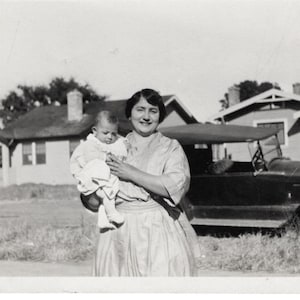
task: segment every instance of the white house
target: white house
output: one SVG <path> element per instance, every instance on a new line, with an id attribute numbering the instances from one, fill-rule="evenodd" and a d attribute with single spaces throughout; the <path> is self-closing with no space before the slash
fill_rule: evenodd
<path id="1" fill-rule="evenodd" d="M 36 108 L 21 117 L 2 130 L 0 130 L 0 140 L 2 143 L 2 157 L 3 185 L 20 184 L 30 182 L 34 183 L 57 184 L 71 184 L 75 183 L 70 174 L 69 167 L 69 159 L 72 152 L 79 143 L 81 139 L 84 139 L 89 132 L 94 122 L 96 114 L 101 110 L 107 109 L 112 111 L 118 116 L 120 123 L 120 133 L 124 135 L 130 131 L 130 125 L 125 116 L 125 108 L 126 100 L 118 100 L 112 101 L 96 102 L 85 104 L 82 101 L 82 96 L 78 91 L 74 91 L 68 94 L 67 101 L 67 105 L 58 106 L 50 105 Z M 166 106 L 167 114 L 166 118 L 160 126 L 171 126 L 197 122 L 193 116 L 175 95 L 167 95 L 162 97 Z"/>
<path id="2" fill-rule="evenodd" d="M 300 160 L 300 83 L 295 83 L 293 86 L 293 93 L 289 93 L 278 89 L 271 89 L 241 102 L 238 101 L 238 93 L 237 89 L 232 96 L 234 99 L 230 101 L 231 94 L 229 92 L 229 102 L 233 104 L 228 108 L 217 113 L 210 117 L 207 121 L 217 123 L 223 123 L 235 125 L 244 125 L 260 127 L 274 127 L 279 130 L 278 137 L 283 152 L 283 156 L 288 157 L 294 160 Z M 247 149 L 242 149 L 240 145 L 231 145 L 226 145 L 228 153 L 232 155 L 234 159 L 243 160 L 247 154 Z"/>

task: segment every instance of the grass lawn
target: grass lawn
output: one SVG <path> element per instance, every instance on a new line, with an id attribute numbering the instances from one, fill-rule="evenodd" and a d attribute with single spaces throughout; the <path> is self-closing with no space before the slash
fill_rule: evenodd
<path id="1" fill-rule="evenodd" d="M 0 237 L 0 259 L 5 260 L 41 261 L 56 262 L 81 261 L 91 258 L 94 249 L 96 216 L 84 209 L 80 201 L 75 187 L 69 186 L 57 187 L 40 185 L 24 185 L 19 187 L 11 187 L 3 189 L 0 198 L 0 224 L 1 228 Z M 11 193 L 13 199 L 8 199 Z"/>
<path id="2" fill-rule="evenodd" d="M 27 261 L 54 262 L 64 263 L 91 260 L 94 248 L 96 233 L 96 215 L 88 212 L 84 209 L 80 201 L 75 187 L 66 186 L 58 187 L 39 185 L 24 185 L 17 187 L 2 188 L 0 195 L 0 260 Z M 281 236 L 272 236 L 260 233 L 250 234 L 242 234 L 236 237 L 228 237 L 198 236 L 201 255 L 199 261 L 199 270 L 212 271 L 231 271 L 253 273 L 261 272 L 295 274 L 300 273 L 300 237 L 299 230 L 290 230 Z"/>
<path id="3" fill-rule="evenodd" d="M 68 200 L 64 199 L 55 200 L 53 199 L 26 199 L 28 200 L 12 201 L 0 201 L 0 226 L 8 223 L 11 225 L 19 225 L 23 223 L 26 223 L 31 226 L 43 226 L 48 225 L 56 227 L 79 227 L 83 224 L 94 224 L 96 215 L 85 210 L 79 199 Z"/>

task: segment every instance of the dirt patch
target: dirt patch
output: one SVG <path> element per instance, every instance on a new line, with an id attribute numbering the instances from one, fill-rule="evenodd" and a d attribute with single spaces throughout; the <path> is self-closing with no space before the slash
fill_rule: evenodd
<path id="1" fill-rule="evenodd" d="M 11 277 L 11 276 L 26 277 L 33 277 L 37 276 L 42 277 L 55 276 L 59 277 L 64 276 L 75 276 L 79 277 L 92 275 L 92 261 L 87 261 L 75 263 L 50 263 L 36 262 L 4 261 L 0 261 L 0 276 Z"/>
<path id="2" fill-rule="evenodd" d="M 71 276 L 78 277 L 88 277 L 92 276 L 92 260 L 88 260 L 83 262 L 59 263 L 32 262 L 12 261 L 0 261 L 0 277 L 53 277 L 67 277 Z M 210 270 L 199 269 L 198 274 L 199 277 L 207 276 L 210 277 L 214 276 L 219 277 L 256 277 L 291 276 L 299 276 L 295 274 L 294 275 L 282 273 L 253 272 L 230 271 Z"/>

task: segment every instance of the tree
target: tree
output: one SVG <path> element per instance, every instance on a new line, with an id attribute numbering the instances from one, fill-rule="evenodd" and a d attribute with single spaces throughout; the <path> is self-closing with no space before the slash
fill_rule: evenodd
<path id="1" fill-rule="evenodd" d="M 6 125 L 15 120 L 21 115 L 31 110 L 37 106 L 46 105 L 50 105 L 54 103 L 66 104 L 67 100 L 67 93 L 72 90 L 77 89 L 83 94 L 83 101 L 86 103 L 105 100 L 106 96 L 98 95 L 88 84 L 82 85 L 77 82 L 72 78 L 67 81 L 64 78 L 58 77 L 52 80 L 49 84 L 49 86 L 45 86 L 41 85 L 37 86 L 18 85 L 16 91 L 11 91 L 6 98 L 2 99 L 2 103 L 4 108 L 4 124 Z"/>
<path id="2" fill-rule="evenodd" d="M 241 102 L 261 93 L 266 91 L 272 88 L 278 89 L 280 90 L 281 89 L 277 83 L 274 84 L 269 82 L 263 82 L 259 84 L 258 85 L 257 81 L 246 80 L 234 85 L 240 88 L 240 102 Z M 221 110 L 223 110 L 229 107 L 229 104 L 228 93 L 225 93 L 223 99 L 219 100 L 221 104 Z"/>
<path id="3" fill-rule="evenodd" d="M 237 85 L 240 89 L 240 100 L 241 102 L 254 96 L 258 94 L 259 94 L 259 90 L 257 81 L 253 81 L 248 80 L 241 82 Z"/>

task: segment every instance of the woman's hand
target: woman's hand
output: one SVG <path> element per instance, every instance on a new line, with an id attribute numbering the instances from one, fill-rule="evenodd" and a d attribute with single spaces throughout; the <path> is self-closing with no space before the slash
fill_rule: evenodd
<path id="1" fill-rule="evenodd" d="M 125 163 L 112 154 L 108 154 L 106 162 L 110 168 L 112 174 L 116 176 L 125 181 L 130 181 L 143 188 L 153 193 L 166 198 L 170 198 L 168 191 L 164 185 L 161 176 L 153 175 L 140 170 L 131 165 Z"/>
<path id="2" fill-rule="evenodd" d="M 114 155 L 113 154 L 109 154 L 108 153 L 106 162 L 110 168 L 112 174 L 120 178 L 121 179 L 129 181 L 132 180 L 132 177 L 136 169 L 132 166 L 126 163 L 119 159 Z"/>

